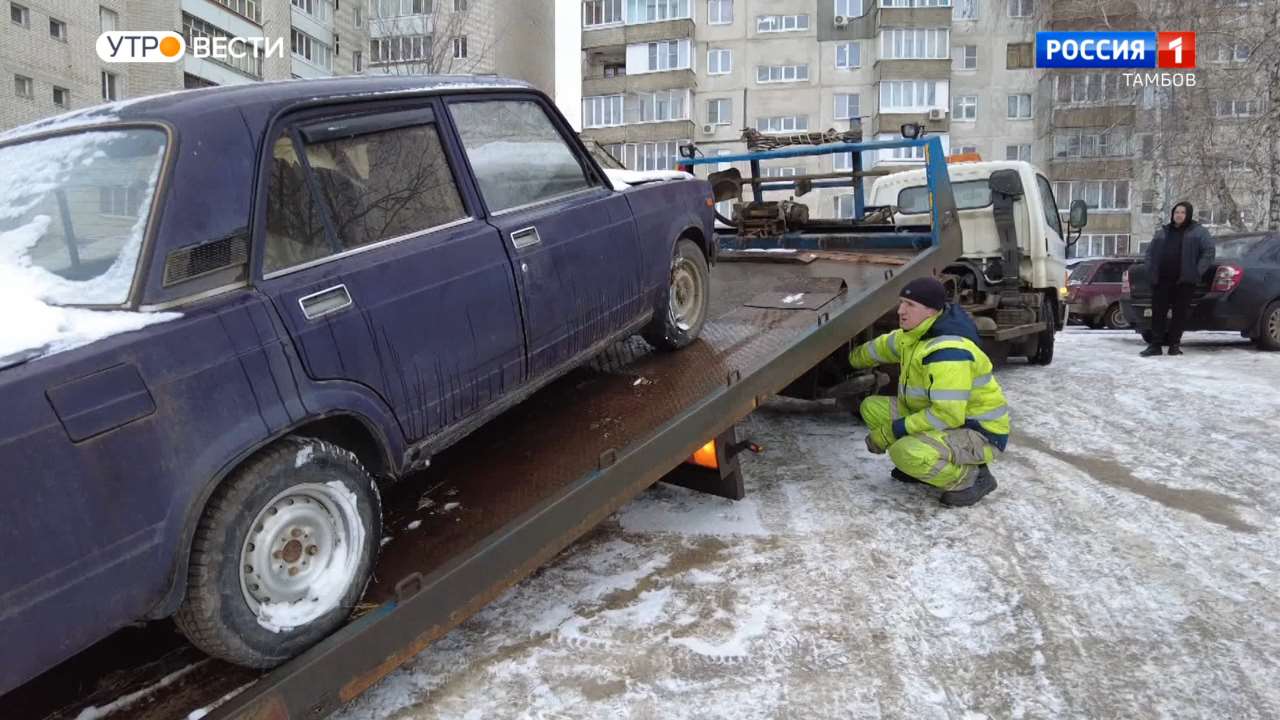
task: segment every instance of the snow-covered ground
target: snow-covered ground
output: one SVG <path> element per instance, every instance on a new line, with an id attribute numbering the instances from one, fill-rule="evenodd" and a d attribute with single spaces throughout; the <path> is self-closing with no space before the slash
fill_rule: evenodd
<path id="1" fill-rule="evenodd" d="M 781 400 L 754 414 L 744 425 L 767 453 L 746 461 L 747 500 L 735 503 L 660 485 L 338 714 L 342 718 L 936 718 L 1280 718 L 1280 537 L 1275 520 L 1280 503 L 1280 354 L 1262 354 L 1234 334 L 1189 335 L 1185 357 L 1142 359 L 1135 334 L 1071 330 L 1059 338 L 1058 356 L 1050 369 L 1015 365 L 997 373 L 1014 407 L 1014 439 L 995 469 L 1001 488 L 974 509 L 946 510 L 928 489 L 893 482 L 886 459 L 865 453 L 861 429 L 843 415 Z"/>

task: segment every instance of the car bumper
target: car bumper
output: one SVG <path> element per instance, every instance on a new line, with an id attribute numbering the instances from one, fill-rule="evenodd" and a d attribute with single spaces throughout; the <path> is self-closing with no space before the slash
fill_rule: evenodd
<path id="1" fill-rule="evenodd" d="M 1237 308 L 1226 298 L 1212 293 L 1193 303 L 1187 322 L 1186 330 L 1192 331 L 1211 330 L 1234 331 L 1243 331 L 1250 328 L 1257 319 Z M 1121 306 L 1126 317 L 1135 331 L 1142 332 L 1150 330 L 1152 323 L 1150 298 L 1122 299 Z"/>

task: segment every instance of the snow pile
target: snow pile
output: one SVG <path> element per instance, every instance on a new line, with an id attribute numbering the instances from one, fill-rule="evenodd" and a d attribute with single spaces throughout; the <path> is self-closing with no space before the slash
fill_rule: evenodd
<path id="1" fill-rule="evenodd" d="M 603 169 L 616 190 L 622 190 L 634 185 L 659 181 L 693 179 L 694 175 L 681 171 L 669 171 L 665 170 L 653 171 L 637 171 L 608 168 Z"/>
<path id="2" fill-rule="evenodd" d="M 186 675 L 210 662 L 209 660 L 202 660 L 163 677 L 152 685 L 130 694 L 122 696 L 104 706 L 90 706 L 85 708 L 76 716 L 75 720 L 100 720 L 153 694 L 157 691 L 172 684 Z"/>

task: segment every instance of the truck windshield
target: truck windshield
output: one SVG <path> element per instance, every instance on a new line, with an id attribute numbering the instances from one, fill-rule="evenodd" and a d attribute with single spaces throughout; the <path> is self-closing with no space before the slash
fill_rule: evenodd
<path id="1" fill-rule="evenodd" d="M 51 305 L 120 305 L 128 300 L 168 136 L 159 129 L 132 129 L 92 130 L 0 147 L 0 249 L 0 287 Z"/>
<path id="2" fill-rule="evenodd" d="M 975 209 L 984 207 L 991 204 L 990 189 L 986 179 L 972 181 L 954 182 L 951 185 L 957 209 Z M 898 204 L 899 212 L 908 214 L 929 212 L 928 188 L 922 185 L 905 188 L 898 193 Z"/>

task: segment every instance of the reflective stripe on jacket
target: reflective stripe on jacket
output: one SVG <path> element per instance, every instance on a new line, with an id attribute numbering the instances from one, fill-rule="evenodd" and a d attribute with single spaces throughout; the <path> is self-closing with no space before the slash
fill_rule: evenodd
<path id="1" fill-rule="evenodd" d="M 895 439 L 931 429 L 940 431 L 967 426 L 980 432 L 1002 451 L 1006 448 L 1010 427 L 1009 411 L 1000 385 L 992 373 L 992 363 L 978 345 L 977 330 L 968 314 L 958 306 L 948 305 L 942 313 L 923 322 L 911 331 L 894 330 L 858 347 L 850 355 L 850 364 L 856 368 L 867 368 L 882 364 L 901 364 L 898 399 L 902 414 L 893 424 Z"/>

